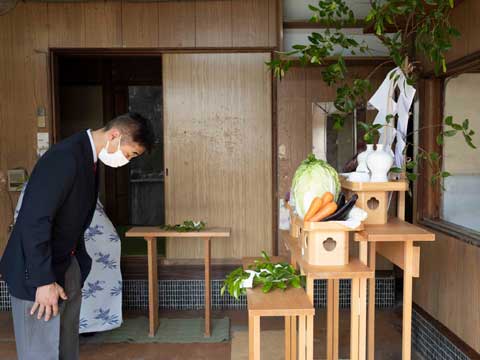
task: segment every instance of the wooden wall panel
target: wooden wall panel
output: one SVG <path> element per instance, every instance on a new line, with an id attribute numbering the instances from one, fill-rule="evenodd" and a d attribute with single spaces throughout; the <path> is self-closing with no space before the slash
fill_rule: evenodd
<path id="1" fill-rule="evenodd" d="M 233 46 L 236 47 L 243 46 L 254 47 L 269 43 L 269 1 L 247 0 L 232 0 L 232 13 L 235 15 L 232 17 L 233 39 Z"/>
<path id="2" fill-rule="evenodd" d="M 269 72 L 265 71 L 264 62 L 269 60 L 270 55 L 261 53 L 245 54 L 169 54 L 164 56 L 164 123 L 165 165 L 170 173 L 166 178 L 166 217 L 168 223 L 177 223 L 187 219 L 205 220 L 212 227 L 231 227 L 232 238 L 213 240 L 212 256 L 216 258 L 238 258 L 258 255 L 262 249 L 272 252 L 272 158 L 271 109 L 271 84 Z M 198 258 L 203 256 L 203 244 L 197 240 L 171 239 L 167 243 L 167 257 L 172 258 Z"/>
<path id="3" fill-rule="evenodd" d="M 268 45 L 271 47 L 276 47 L 278 39 L 278 29 L 279 21 L 278 19 L 280 15 L 278 9 L 279 4 L 280 4 L 278 0 L 269 0 L 268 15 Z"/>
<path id="4" fill-rule="evenodd" d="M 41 129 L 41 131 L 49 131 L 49 120 L 51 112 L 50 103 L 48 92 L 49 86 L 48 73 L 46 70 L 48 66 L 48 12 L 46 3 L 34 3 L 25 7 L 25 31 L 23 31 L 25 63 L 24 71 L 25 75 L 24 103 L 29 105 L 24 107 L 26 111 L 25 126 L 28 127 L 28 157 L 27 168 L 32 168 L 36 161 L 36 135 L 37 131 L 35 126 L 30 126 L 31 122 L 35 122 L 37 115 L 37 109 L 40 107 L 44 108 L 46 113 L 46 127 Z"/>
<path id="5" fill-rule="evenodd" d="M 461 33 L 461 37 L 453 39 L 452 44 L 452 48 L 446 55 L 447 63 L 451 61 L 456 60 L 464 56 L 468 51 L 468 45 L 471 35 L 468 30 L 469 26 L 468 21 L 468 12 L 471 5 L 470 5 L 469 1 L 464 1 L 463 3 L 457 4 L 452 12 L 451 17 L 451 22 L 454 27 Z"/>
<path id="6" fill-rule="evenodd" d="M 83 3 L 48 3 L 48 15 L 49 37 L 49 47 L 85 47 L 85 11 Z"/>
<path id="7" fill-rule="evenodd" d="M 480 38 L 478 35 L 478 28 L 480 25 L 480 2 L 477 0 L 464 0 L 461 2 L 456 3 L 451 15 L 451 23 L 462 35 L 458 38 L 454 38 L 452 44 L 452 49 L 446 54 L 447 66 L 448 69 L 448 63 L 458 60 L 470 54 L 480 51 Z M 433 71 L 433 65 L 424 59 L 421 59 L 424 65 L 425 72 L 429 72 Z"/>
<path id="8" fill-rule="evenodd" d="M 6 171 L 10 163 L 10 153 L 9 146 L 13 145 L 11 138 L 12 133 L 9 113 L 10 103 L 12 99 L 11 89 L 10 91 L 11 77 L 7 74 L 12 71 L 12 27 L 13 17 L 11 11 L 8 15 L 0 16 L 0 99 L 3 99 L 0 103 L 0 171 Z M 10 208 L 10 201 L 7 193 L 1 190 L 5 188 L 0 182 L 0 234 L 2 238 L 0 241 L 0 254 L 6 245 L 5 234 L 7 233 L 8 225 L 12 221 L 12 216 Z M 3 176 L 7 176 L 5 172 Z"/>
<path id="9" fill-rule="evenodd" d="M 159 19 L 157 3 L 140 3 L 122 2 L 122 31 L 123 47 L 157 47 L 159 40 L 159 28 L 158 23 Z"/>
<path id="10" fill-rule="evenodd" d="M 469 35 L 468 46 L 468 55 L 475 52 L 480 51 L 480 37 L 478 33 L 478 29 L 480 29 L 480 1 L 475 1 L 470 0 L 469 3 L 468 14 L 468 18 L 467 22 Z"/>
<path id="11" fill-rule="evenodd" d="M 108 0 L 107 1 L 97 2 L 87 2 L 84 4 L 85 12 L 85 47 L 122 47 L 122 3 L 118 1 Z"/>
<path id="12" fill-rule="evenodd" d="M 311 151 L 307 143 L 307 124 L 306 87 L 306 69 L 297 67 L 290 69 L 283 80 L 278 82 L 277 91 L 278 91 L 277 139 L 278 156 L 277 161 L 278 199 L 285 197 L 286 193 L 290 191 L 291 183 L 294 172 L 300 163 Z M 280 255 L 286 255 L 287 253 L 281 238 L 279 236 L 277 247 Z"/>
<path id="13" fill-rule="evenodd" d="M 431 243 L 421 243 L 421 259 L 420 278 L 414 281 L 414 302 L 443 324 L 479 353 L 480 351 L 480 295 L 480 283 L 479 279 L 480 269 L 480 248 L 443 234 L 436 232 L 436 241 Z"/>
<path id="14" fill-rule="evenodd" d="M 197 0 L 196 3 L 195 19 L 196 27 L 196 47 L 232 47 L 232 17 L 234 17 L 232 10 L 232 4 L 230 0 Z"/>
<path id="15" fill-rule="evenodd" d="M 0 116 L 0 171 L 19 166 L 31 170 L 36 161 L 36 131 L 51 131 L 50 126 L 51 117 L 49 81 L 50 83 L 48 48 L 78 48 L 91 47 L 96 48 L 159 47 L 232 47 L 232 21 L 231 0 L 187 0 L 183 1 L 132 3 L 124 1 L 107 0 L 103 2 L 61 3 L 45 3 L 35 2 L 19 3 L 15 9 L 0 17 Z M 0 249 L 6 241 L 6 228 L 8 221 L 8 202 L 1 200 L 0 205 Z M 47 126 L 41 129 L 37 128 L 36 113 L 39 107 L 46 108 Z M 277 0 L 268 0 L 268 27 L 273 29 L 273 7 Z M 273 42 L 273 37 L 269 35 L 263 38 Z M 245 16 L 254 17 L 254 15 L 244 12 Z M 266 42 L 260 45 L 266 47 L 270 45 Z M 212 5 L 214 10 L 206 9 Z M 249 9 L 258 9 L 257 5 Z"/>
<path id="16" fill-rule="evenodd" d="M 171 2 L 162 2 L 158 3 L 159 11 L 159 47 L 195 47 L 195 1 L 191 1 Z"/>

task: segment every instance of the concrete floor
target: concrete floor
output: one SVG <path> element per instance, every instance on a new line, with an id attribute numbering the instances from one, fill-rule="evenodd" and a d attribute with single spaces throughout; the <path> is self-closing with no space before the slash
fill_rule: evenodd
<path id="1" fill-rule="evenodd" d="M 231 342 L 211 344 L 140 344 L 85 344 L 80 346 L 80 359 L 85 360 L 96 359 L 139 360 L 233 360 L 231 354 Z M 401 360 L 401 319 L 399 310 L 376 310 L 376 360 Z M 0 360 L 16 360 L 16 355 L 11 316 L 10 312 L 0 312 Z M 317 309 L 314 328 L 315 354 L 315 359 L 325 359 L 326 324 L 325 319 L 326 313 L 324 309 Z M 343 309 L 340 314 L 340 358 L 349 359 L 349 311 Z M 216 311 L 213 316 L 220 317 L 228 316 L 231 320 L 232 329 L 236 331 L 247 331 L 248 318 L 246 311 Z M 283 326 L 283 318 L 266 318 L 261 322 L 262 330 L 281 330 Z M 187 311 L 180 312 L 162 312 L 160 316 L 177 318 L 184 317 L 201 317 L 203 312 Z M 413 359 L 420 359 L 419 355 L 413 354 Z M 138 316 L 138 313 L 125 315 L 128 316 Z"/>

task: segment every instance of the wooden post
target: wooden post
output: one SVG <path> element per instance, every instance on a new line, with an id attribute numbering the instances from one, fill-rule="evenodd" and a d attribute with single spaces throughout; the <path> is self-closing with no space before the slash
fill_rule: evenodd
<path id="1" fill-rule="evenodd" d="M 291 318 L 290 316 L 286 316 L 284 317 L 285 323 L 285 360 L 295 360 L 295 358 L 292 358 L 291 349 Z"/>
<path id="2" fill-rule="evenodd" d="M 413 266 L 413 241 L 404 241 L 404 265 L 405 263 L 404 274 L 403 314 L 402 339 L 402 360 L 411 360 L 411 332 L 412 310 L 412 282 L 413 274 L 412 276 Z"/>
<path id="3" fill-rule="evenodd" d="M 327 360 L 338 360 L 338 348 L 339 340 L 338 342 L 339 320 L 339 279 L 328 279 L 327 282 Z"/>
<path id="4" fill-rule="evenodd" d="M 253 360 L 254 358 L 254 317 L 249 311 L 248 318 L 248 338 L 249 356 L 249 360 Z"/>
<path id="5" fill-rule="evenodd" d="M 367 323 L 367 279 L 361 277 L 360 281 L 359 304 L 360 307 L 359 312 L 359 360 L 366 360 L 366 355 Z M 359 259 L 366 265 L 368 265 L 368 242 L 363 241 L 359 243 Z"/>
<path id="6" fill-rule="evenodd" d="M 211 290 L 210 271 L 211 265 L 210 267 L 211 259 L 211 238 L 204 238 L 204 251 L 205 273 L 205 287 L 204 285 L 205 293 L 205 337 L 210 337 L 211 333 L 211 321 L 210 317 L 211 313 Z"/>
<path id="7" fill-rule="evenodd" d="M 292 360 L 297 358 L 297 317 L 295 316 L 291 316 L 291 349 L 290 347 L 291 352 L 291 356 Z"/>
<path id="8" fill-rule="evenodd" d="M 339 309 L 340 301 L 339 297 L 340 285 L 340 280 L 336 278 L 333 282 L 333 332 L 332 355 L 332 360 L 339 360 Z"/>
<path id="9" fill-rule="evenodd" d="M 310 276 L 307 275 L 306 284 L 306 293 L 309 299 L 313 307 L 314 305 L 314 278 Z M 293 337 L 292 339 L 292 358 L 295 359 L 296 357 L 296 349 L 293 347 L 296 346 L 296 341 L 293 342 Z M 292 331 L 296 333 L 296 324 L 292 326 Z M 292 321 L 296 321 L 296 317 L 292 317 Z M 313 333 L 313 321 L 311 325 L 312 327 L 312 335 Z M 313 346 L 313 341 L 312 343 L 312 348 Z"/>
<path id="10" fill-rule="evenodd" d="M 327 282 L 327 341 L 326 345 L 327 351 L 327 360 L 333 360 L 333 347 L 334 325 L 334 283 L 333 279 L 328 279 Z"/>
<path id="11" fill-rule="evenodd" d="M 249 314 L 249 360 L 260 360 L 260 316 L 256 316 Z"/>
<path id="12" fill-rule="evenodd" d="M 351 283 L 351 327 L 350 350 L 350 360 L 358 360 L 359 342 L 359 291 L 360 279 L 356 278 L 352 278 Z"/>
<path id="13" fill-rule="evenodd" d="M 148 282 L 149 304 L 149 336 L 154 337 L 159 325 L 158 310 L 158 283 L 157 260 L 157 239 L 154 237 L 146 237 L 148 254 Z"/>
<path id="14" fill-rule="evenodd" d="M 306 316 L 304 315 L 299 315 L 299 320 L 298 349 L 298 359 L 301 360 L 305 360 L 306 350 L 306 324 L 305 320 Z"/>
<path id="15" fill-rule="evenodd" d="M 314 327 L 313 323 L 314 316 L 312 315 L 308 315 L 307 318 L 307 337 L 306 342 L 307 352 L 306 356 L 307 360 L 313 360 L 313 355 L 314 335 Z"/>
<path id="16" fill-rule="evenodd" d="M 401 220 L 405 220 L 405 191 L 399 191 L 401 192 L 397 192 L 398 196 L 397 201 L 398 201 L 397 206 L 397 217 L 401 219 Z"/>
<path id="17" fill-rule="evenodd" d="M 375 354 L 375 312 L 376 290 L 376 286 L 375 277 L 369 280 L 368 307 L 368 330 L 367 349 L 368 353 L 367 358 L 369 360 L 374 360 Z M 376 267 L 376 242 L 369 242 L 369 267 L 374 271 Z"/>

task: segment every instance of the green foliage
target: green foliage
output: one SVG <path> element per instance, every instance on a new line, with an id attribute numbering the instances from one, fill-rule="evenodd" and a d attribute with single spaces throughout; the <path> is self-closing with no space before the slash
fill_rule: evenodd
<path id="1" fill-rule="evenodd" d="M 172 225 L 166 224 L 161 227 L 164 230 L 170 231 L 187 232 L 193 232 L 193 231 L 197 232 L 202 230 L 205 229 L 206 223 L 202 221 L 196 222 L 197 221 L 187 220 L 182 223 L 183 224 L 178 224 Z"/>
<path id="2" fill-rule="evenodd" d="M 430 180 L 433 186 L 438 182 L 451 175 L 450 173 L 441 170 L 441 162 L 442 156 L 438 153 L 434 151 L 427 151 L 420 147 L 417 147 L 417 154 L 415 160 L 408 158 L 403 168 L 393 167 L 389 171 L 393 173 L 405 173 L 408 180 L 413 181 L 417 180 L 419 174 L 415 171 L 419 171 L 422 166 L 428 166 L 433 170 L 433 174 Z M 452 137 L 460 133 L 465 137 L 466 144 L 473 149 L 476 149 L 472 137 L 476 133 L 469 128 L 469 119 L 465 119 L 461 124 L 453 122 L 453 116 L 447 116 L 444 120 L 444 124 L 440 125 L 441 129 L 437 135 L 436 142 L 440 146 L 444 144 L 445 137 Z M 368 124 L 364 122 L 359 122 L 358 125 L 360 129 L 364 131 L 364 141 L 367 143 L 374 143 L 374 139 L 378 138 L 379 130 L 384 126 L 377 124 Z M 407 150 L 414 144 L 407 143 L 403 153 L 405 157 Z M 417 130 L 432 129 L 436 127 L 427 127 Z"/>
<path id="3" fill-rule="evenodd" d="M 265 251 L 262 251 L 262 260 L 255 260 L 254 264 L 249 266 L 249 270 L 255 271 L 253 286 L 261 286 L 264 293 L 267 293 L 276 288 L 284 290 L 290 287 L 299 288 L 305 286 L 305 277 L 297 272 L 293 266 L 287 263 L 273 263 Z M 237 299 L 246 293 L 246 289 L 241 286 L 243 281 L 249 278 L 250 274 L 240 267 L 228 274 L 221 289 L 221 295 L 223 296 L 226 290 L 233 297 Z"/>
<path id="4" fill-rule="evenodd" d="M 368 27 L 373 29 L 375 35 L 388 50 L 390 61 L 401 68 L 409 85 L 414 85 L 420 69 L 415 65 L 419 62 L 411 62 L 408 55 L 414 46 L 417 55 L 432 63 L 436 74 L 447 71 L 445 56 L 452 46 L 452 39 L 461 35 L 450 23 L 450 15 L 455 0 L 371 0 L 371 9 L 364 20 Z M 355 16 L 344 0 L 320 0 L 317 5 L 309 5 L 312 15 L 310 21 L 323 24 L 327 27 L 323 33 L 313 32 L 308 38 L 308 45 L 294 45 L 292 51 L 279 54 L 287 56 L 277 58 L 267 63 L 276 78 L 282 79 L 292 64 L 291 56 L 296 56 L 302 65 L 313 64 L 322 66 L 322 80 L 329 85 L 337 88 L 334 104 L 338 111 L 334 116 L 334 129 L 341 130 L 348 116 L 358 107 L 365 107 L 366 101 L 365 97 L 372 88 L 369 80 L 373 72 L 361 80 L 349 75 L 344 56 L 369 53 L 368 46 L 348 36 L 341 29 L 343 25 L 355 23 Z M 413 172 L 424 162 L 436 170 L 432 180 L 432 184 L 450 175 L 440 170 L 441 156 L 434 152 L 429 152 L 419 149 L 416 161 L 410 161 L 405 164 L 403 169 L 394 169 L 395 172 L 407 172 L 407 178 L 413 182 L 419 175 Z M 439 145 L 443 145 L 445 137 L 450 137 L 462 134 L 467 145 L 474 149 L 473 136 L 475 132 L 469 128 L 469 122 L 467 118 L 460 124 L 454 123 L 452 117 L 446 117 L 445 128 L 438 135 L 436 140 Z M 370 144 L 375 142 L 382 126 L 363 123 L 359 123 L 359 127 L 364 131 L 363 140 Z M 395 117 L 388 114 L 386 126 L 393 126 Z M 392 74 L 395 82 L 399 79 L 399 75 Z M 414 144 L 407 143 L 405 150 Z M 347 77 L 354 80 L 347 82 Z"/>
<path id="5" fill-rule="evenodd" d="M 372 0 L 370 12 L 365 19 L 366 24 L 374 29 L 374 33 L 387 49 L 392 62 L 401 67 L 409 84 L 414 84 L 416 79 L 415 68 L 407 57 L 413 43 L 418 53 L 433 63 L 436 73 L 446 70 L 445 54 L 451 47 L 452 38 L 460 36 L 459 32 L 449 24 L 449 16 L 454 4 L 452 0 L 428 0 L 424 1 L 414 0 Z M 360 43 L 353 38 L 348 36 L 341 29 L 346 24 L 354 24 L 356 20 L 353 13 L 344 0 L 320 0 L 317 5 L 309 5 L 312 15 L 310 21 L 323 24 L 327 27 L 323 33 L 313 32 L 308 38 L 309 43 L 305 45 L 294 45 L 292 51 L 280 54 L 288 56 L 297 56 L 303 65 L 312 64 L 323 65 L 322 78 L 328 85 L 339 85 L 341 89 L 337 94 L 335 105 L 340 112 L 350 113 L 355 106 L 363 101 L 367 88 L 368 79 L 354 79 L 353 84 L 346 84 L 348 70 L 345 64 L 344 54 L 354 55 L 368 53 L 368 46 L 364 43 Z M 266 64 L 273 70 L 275 77 L 282 79 L 292 64 L 292 59 L 277 58 Z M 355 85 L 356 80 L 361 81 Z"/>

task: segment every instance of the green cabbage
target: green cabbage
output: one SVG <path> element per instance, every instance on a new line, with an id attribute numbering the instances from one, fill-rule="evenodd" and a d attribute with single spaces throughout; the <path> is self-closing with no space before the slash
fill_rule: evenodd
<path id="1" fill-rule="evenodd" d="M 316 159 L 315 155 L 311 154 L 301 164 L 297 169 L 293 178 L 291 190 L 291 203 L 295 208 L 298 215 L 303 218 L 307 211 L 311 203 L 315 197 L 320 197 L 326 192 L 331 192 L 336 200 L 340 191 L 340 183 L 337 171 L 325 161 Z"/>

